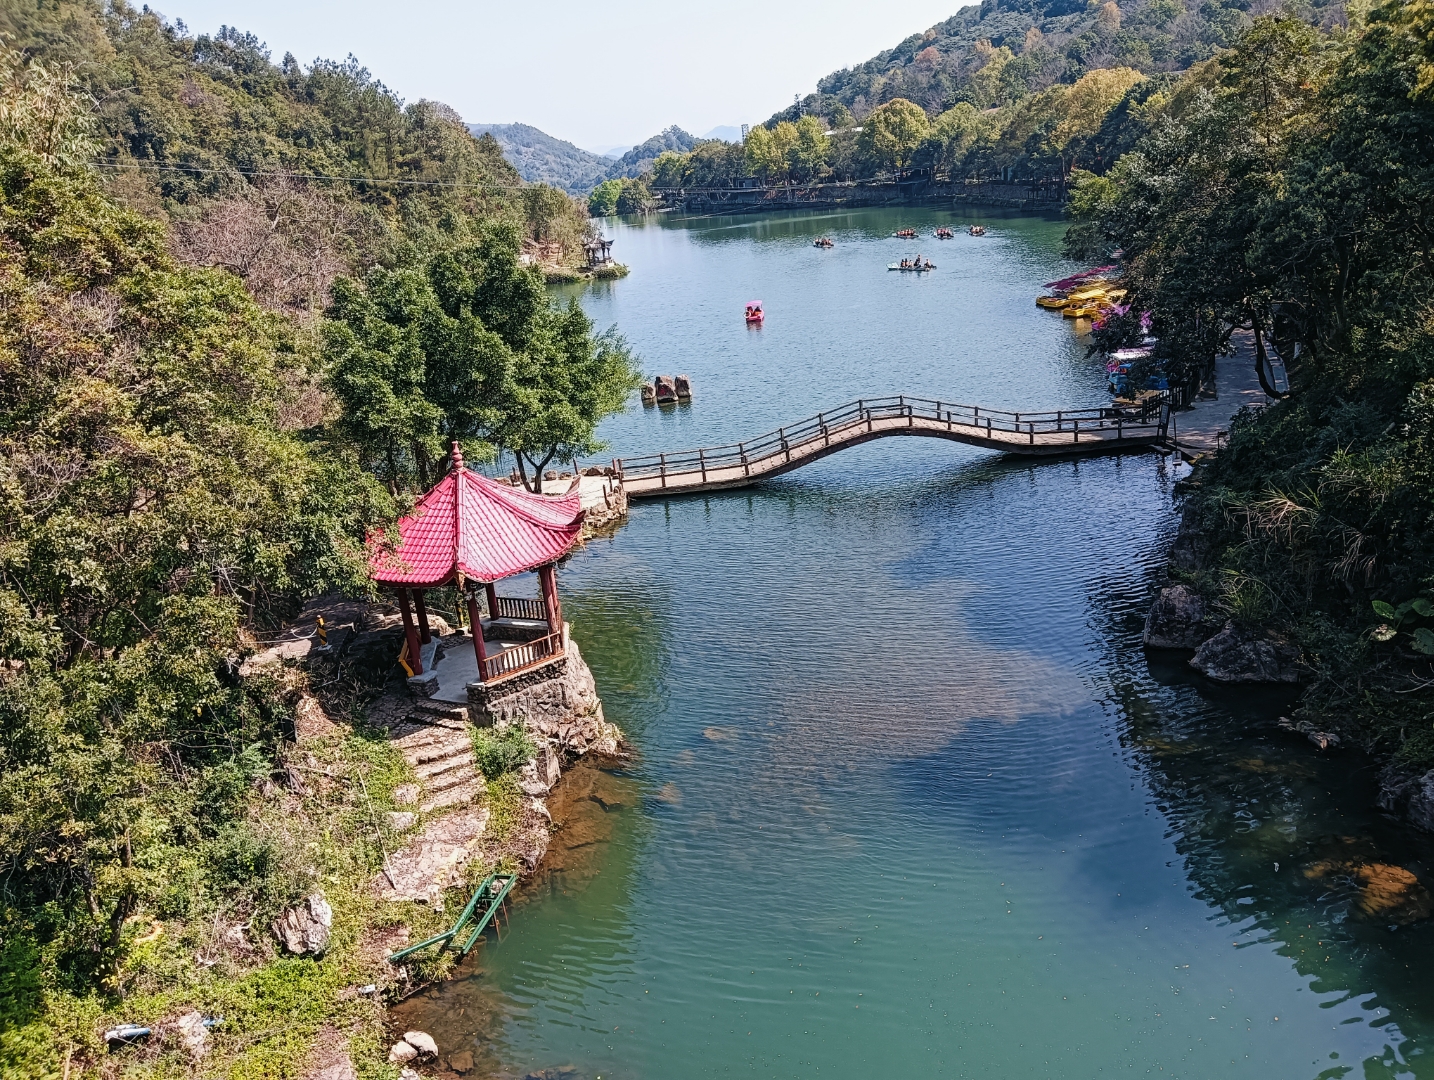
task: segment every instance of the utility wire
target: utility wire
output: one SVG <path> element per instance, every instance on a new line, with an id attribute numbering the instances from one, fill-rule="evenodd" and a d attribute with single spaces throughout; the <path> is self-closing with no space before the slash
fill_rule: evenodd
<path id="1" fill-rule="evenodd" d="M 290 179 L 321 180 L 361 183 L 394 184 L 410 186 L 516 190 L 521 190 L 522 185 L 499 184 L 491 181 L 480 182 L 432 181 L 405 179 L 389 179 L 369 177 L 270 171 L 230 167 L 223 169 L 186 165 L 174 165 L 139 163 L 96 162 L 97 167 L 143 171 L 171 171 L 198 174 L 222 174 L 237 173 L 245 176 Z"/>

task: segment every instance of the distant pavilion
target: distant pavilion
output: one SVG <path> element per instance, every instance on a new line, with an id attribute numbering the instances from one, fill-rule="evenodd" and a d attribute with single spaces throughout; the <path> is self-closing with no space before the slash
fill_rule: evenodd
<path id="1" fill-rule="evenodd" d="M 599 236 L 584 243 L 584 250 L 589 268 L 596 268 L 611 264 L 613 260 L 611 255 L 612 241 Z"/>

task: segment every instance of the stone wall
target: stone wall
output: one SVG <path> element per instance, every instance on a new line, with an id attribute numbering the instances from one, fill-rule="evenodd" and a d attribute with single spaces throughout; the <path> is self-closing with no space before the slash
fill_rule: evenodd
<path id="1" fill-rule="evenodd" d="M 564 627 L 565 656 L 496 685 L 473 683 L 468 685 L 469 715 L 473 724 L 501 729 L 520 722 L 540 749 L 537 760 L 525 769 L 521 778 L 525 790 L 534 795 L 549 789 L 556 780 L 563 760 L 592 752 L 607 756 L 619 753 L 620 731 L 605 720 L 593 675 Z"/>

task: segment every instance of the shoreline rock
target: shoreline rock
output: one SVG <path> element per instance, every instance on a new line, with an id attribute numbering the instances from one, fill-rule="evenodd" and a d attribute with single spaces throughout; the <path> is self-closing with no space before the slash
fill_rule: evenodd
<path id="1" fill-rule="evenodd" d="M 1202 642 L 1189 662 L 1191 667 L 1213 681 L 1231 684 L 1297 684 L 1300 680 L 1300 653 L 1298 647 L 1288 640 L 1271 632 L 1244 627 L 1230 620 L 1218 633 Z"/>
<path id="2" fill-rule="evenodd" d="M 1399 815 L 1421 830 L 1434 833 L 1434 769 L 1418 774 L 1391 762 L 1382 770 L 1379 779 L 1379 792 L 1376 802 L 1380 809 Z"/>
<path id="3" fill-rule="evenodd" d="M 1185 584 L 1175 584 L 1162 589 L 1154 601 L 1146 618 L 1143 634 L 1143 642 L 1147 647 L 1166 649 L 1196 649 L 1219 630 L 1218 622 L 1214 621 L 1203 596 Z"/>

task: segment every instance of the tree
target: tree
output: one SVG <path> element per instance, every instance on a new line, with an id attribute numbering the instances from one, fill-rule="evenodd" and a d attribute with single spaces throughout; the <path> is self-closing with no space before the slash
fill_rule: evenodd
<path id="1" fill-rule="evenodd" d="M 588 205 L 589 213 L 594 217 L 610 216 L 618 212 L 618 200 L 624 188 L 620 179 L 609 179 L 596 186 L 589 197 Z"/>
<path id="2" fill-rule="evenodd" d="M 780 178 L 784 173 L 786 166 L 785 157 L 778 148 L 772 131 L 765 127 L 757 126 L 749 131 L 745 144 L 745 157 L 748 170 L 760 178 L 764 184 L 772 177 Z"/>
<path id="3" fill-rule="evenodd" d="M 45 131 L 76 130 L 82 121 L 36 112 L 45 130 L 27 130 L 11 109 L 8 131 L 0 132 L 0 290 L 7 314 L 0 327 L 0 861 L 6 1022 L 30 1020 L 12 1011 L 16 957 L 45 991 L 115 989 L 136 928 L 130 918 L 178 919 L 206 904 L 268 905 L 266 875 L 223 861 L 226 842 L 268 859 L 264 838 L 245 831 L 244 794 L 272 768 L 268 750 L 282 738 L 283 703 L 276 689 L 238 680 L 233 663 L 250 635 L 294 614 L 301 598 L 339 588 L 361 593 L 368 587 L 363 541 L 367 527 L 391 520 L 392 503 L 343 445 L 310 442 L 281 427 L 288 373 L 298 361 L 290 325 L 259 307 L 228 271 L 181 267 L 168 252 L 164 227 L 121 207 L 102 192 L 91 170 L 66 165 Z M 4 110 L 25 92 L 12 81 L 0 91 Z M 15 1046 L 8 1030 L 0 1051 L 7 1074 Z M 86 115 L 89 103 L 71 98 L 69 108 Z"/>
<path id="4" fill-rule="evenodd" d="M 465 443 L 465 454 L 476 461 L 503 449 L 515 454 L 526 483 L 531 466 L 534 486 L 549 461 L 597 452 L 594 430 L 600 419 L 619 408 L 640 380 L 625 344 L 615 334 L 595 336 L 580 308 L 552 309 L 540 273 L 519 263 L 519 240 L 512 226 L 491 225 L 478 244 L 432 256 L 423 268 L 374 269 L 361 285 L 349 280 L 339 282 L 324 330 L 327 381 L 344 410 L 335 426 L 358 450 L 366 467 L 397 491 L 428 487 L 440 476 L 452 442 Z"/>
<path id="5" fill-rule="evenodd" d="M 692 155 L 673 151 L 664 151 L 655 160 L 652 167 L 651 185 L 659 190 L 683 187 Z"/>
<path id="6" fill-rule="evenodd" d="M 930 124 L 925 112 L 912 102 L 897 97 L 872 111 L 864 121 L 859 146 L 863 155 L 877 168 L 884 166 L 900 171 L 909 165 L 915 152 L 929 131 Z"/>
<path id="7" fill-rule="evenodd" d="M 1130 68 L 1113 68 L 1093 71 L 1086 74 L 1065 92 L 1057 107 L 1057 119 L 1049 137 L 1051 149 L 1061 159 L 1062 177 L 1068 174 L 1087 143 L 1100 131 L 1107 115 L 1145 76 Z"/>
<path id="8" fill-rule="evenodd" d="M 818 178 L 826 167 L 830 152 L 829 141 L 819 120 L 809 115 L 800 118 L 794 126 L 795 141 L 787 153 L 789 172 L 800 180 L 812 180 Z"/>
<path id="9" fill-rule="evenodd" d="M 566 310 L 549 312 L 541 336 L 533 339 L 525 351 L 515 355 L 514 364 L 493 403 L 494 422 L 486 434 L 498 447 L 513 453 L 523 482 L 535 492 L 540 490 L 543 472 L 553 460 L 568 462 L 599 453 L 606 446 L 594 437 L 598 424 L 607 416 L 622 410 L 632 391 L 643 382 L 628 345 L 614 329 L 594 336 L 591 324 L 574 299 Z"/>

